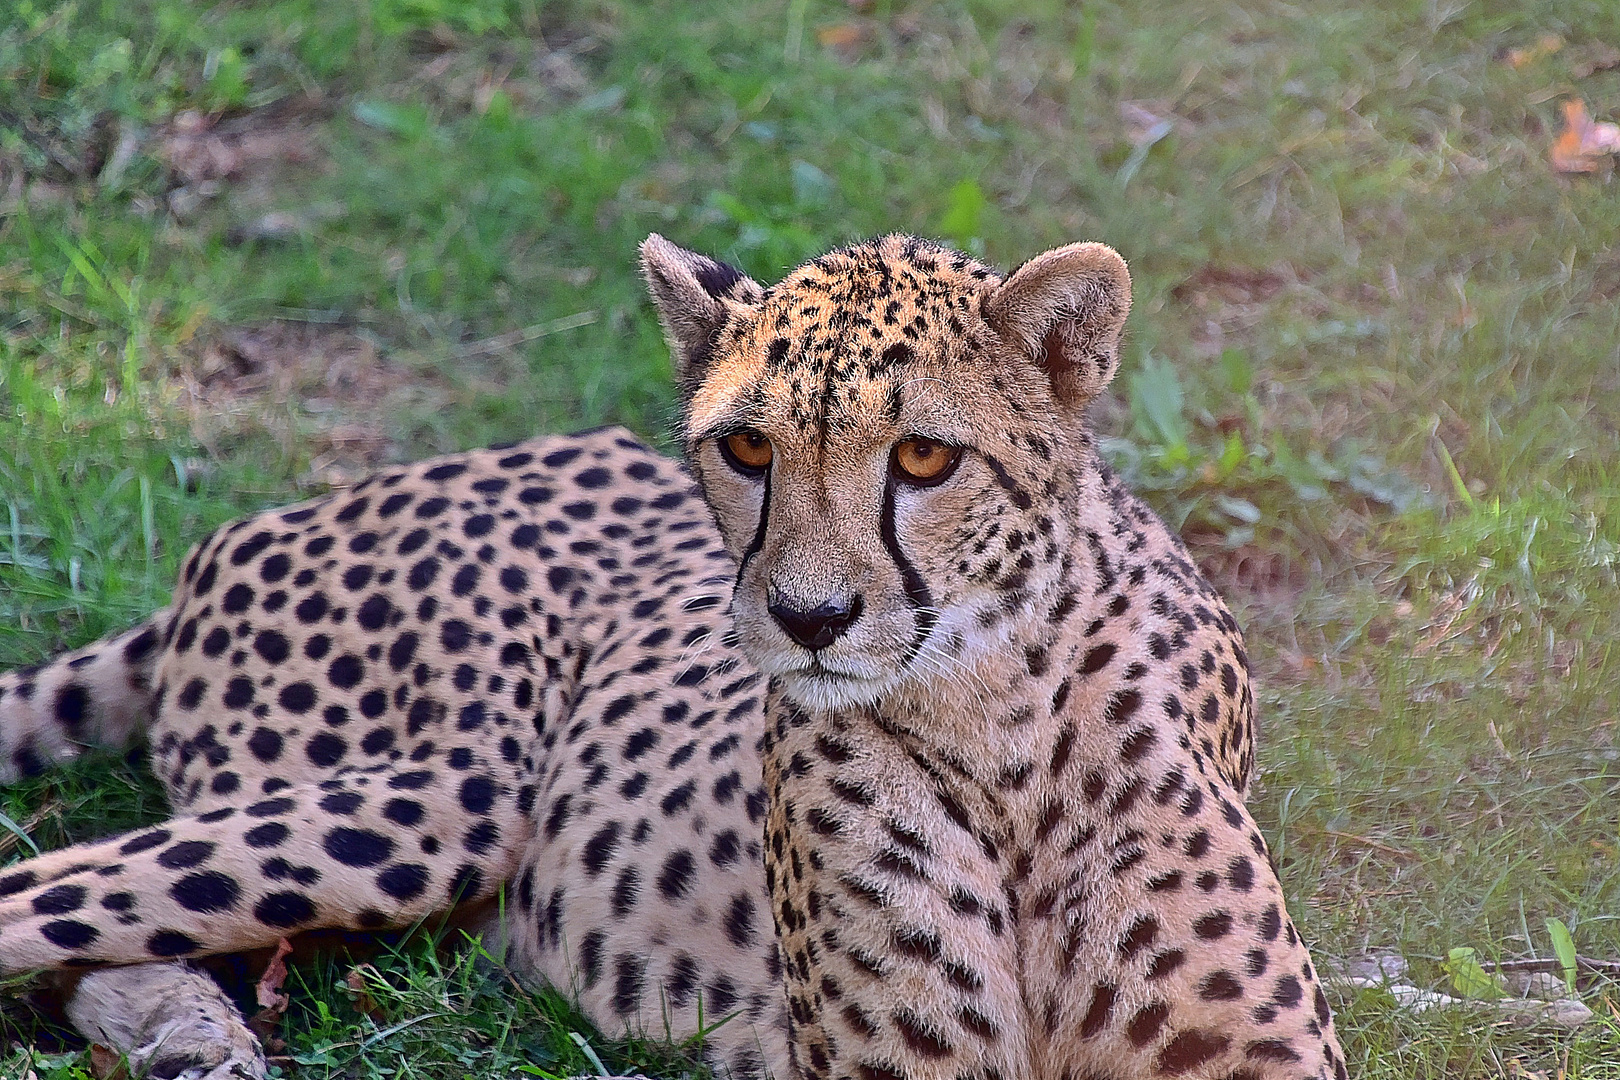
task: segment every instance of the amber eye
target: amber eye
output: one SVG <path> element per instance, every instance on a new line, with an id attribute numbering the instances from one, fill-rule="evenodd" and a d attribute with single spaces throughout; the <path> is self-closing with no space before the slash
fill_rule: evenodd
<path id="1" fill-rule="evenodd" d="M 763 433 L 751 428 L 746 428 L 722 437 L 717 441 L 722 455 L 733 468 L 746 475 L 758 475 L 764 472 L 772 461 L 773 451 L 770 441 Z"/>
<path id="2" fill-rule="evenodd" d="M 961 456 L 961 448 L 921 437 L 912 437 L 899 442 L 894 448 L 892 468 L 898 478 L 916 486 L 930 486 L 941 483 L 951 475 Z"/>

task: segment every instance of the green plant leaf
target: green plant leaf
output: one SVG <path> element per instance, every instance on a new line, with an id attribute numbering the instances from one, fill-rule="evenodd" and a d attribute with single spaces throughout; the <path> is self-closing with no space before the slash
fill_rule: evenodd
<path id="1" fill-rule="evenodd" d="M 983 211 L 987 204 L 986 196 L 975 180 L 964 180 L 951 188 L 947 209 L 939 224 L 939 231 L 962 248 L 970 248 L 974 240 L 982 236 L 981 225 Z"/>
<path id="2" fill-rule="evenodd" d="M 417 106 L 357 100 L 351 110 L 355 119 L 366 126 L 406 139 L 418 138 L 426 133 L 428 124 L 425 112 Z"/>
<path id="3" fill-rule="evenodd" d="M 1179 377 L 1173 365 L 1150 352 L 1144 357 L 1140 369 L 1130 377 L 1128 390 L 1132 415 L 1145 432 L 1174 456 L 1178 450 L 1184 454 L 1188 445 L 1188 428 L 1183 413 L 1184 397 Z"/>
<path id="4" fill-rule="evenodd" d="M 1545 920 L 1546 927 L 1552 942 L 1554 952 L 1561 965 L 1567 987 L 1572 994 L 1577 990 L 1576 979 L 1578 968 L 1577 952 L 1570 930 L 1562 920 L 1550 917 Z"/>
<path id="5" fill-rule="evenodd" d="M 1229 348 L 1222 351 L 1219 357 L 1219 365 L 1228 389 L 1237 394 L 1247 393 L 1252 386 L 1254 373 L 1252 364 L 1245 353 L 1241 349 Z"/>
<path id="6" fill-rule="evenodd" d="M 1470 947 L 1457 947 L 1450 950 L 1447 959 L 1441 962 L 1441 966 L 1450 978 L 1454 988 L 1461 997 L 1474 999 L 1495 1000 L 1506 996 L 1506 991 L 1496 978 L 1484 970 L 1477 960 L 1475 950 Z"/>

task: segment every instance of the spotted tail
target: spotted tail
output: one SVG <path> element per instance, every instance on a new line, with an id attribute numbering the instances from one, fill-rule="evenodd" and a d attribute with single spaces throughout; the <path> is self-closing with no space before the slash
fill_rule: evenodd
<path id="1" fill-rule="evenodd" d="M 139 626 L 34 666 L 0 674 L 0 784 L 40 772 L 54 761 L 73 759 L 86 746 L 124 748 L 145 725 L 151 713 L 153 670 L 160 654 L 167 611 L 159 611 Z"/>

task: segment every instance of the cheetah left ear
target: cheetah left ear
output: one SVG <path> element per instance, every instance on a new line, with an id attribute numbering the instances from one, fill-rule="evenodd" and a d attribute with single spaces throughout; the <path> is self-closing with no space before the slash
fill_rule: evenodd
<path id="1" fill-rule="evenodd" d="M 640 246 L 641 267 L 673 355 L 678 383 L 688 391 L 702 380 L 718 336 L 737 308 L 756 305 L 763 297 L 762 287 L 732 266 L 682 248 L 655 233 L 648 236 Z"/>
<path id="2" fill-rule="evenodd" d="M 1118 253 L 1104 244 L 1087 242 L 1052 249 L 1023 264 L 987 298 L 983 311 L 992 328 L 1045 372 L 1060 405 L 1079 408 L 1103 390 L 1118 370 L 1120 336 L 1131 304 L 1131 282 L 1126 263 Z"/>

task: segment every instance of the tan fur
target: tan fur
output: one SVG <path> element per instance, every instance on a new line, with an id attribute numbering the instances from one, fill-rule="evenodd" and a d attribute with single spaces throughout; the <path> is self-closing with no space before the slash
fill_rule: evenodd
<path id="1" fill-rule="evenodd" d="M 689 456 L 700 483 L 614 429 L 443 458 L 382 474 L 341 495 L 228 525 L 191 555 L 148 657 L 92 645 L 79 669 L 97 671 L 70 726 L 36 703 L 77 678 L 63 662 L 0 683 L 0 745 L 23 770 L 91 741 L 118 741 L 142 714 L 177 816 L 159 827 L 0 870 L 0 973 L 41 966 L 146 963 L 130 979 L 175 977 L 160 959 L 260 947 L 299 929 L 395 927 L 505 890 L 510 963 L 577 996 L 596 1024 L 683 1037 L 726 1016 L 707 1044 L 720 1071 L 739 1076 L 1078 1080 L 1172 1075 L 1227 1080 L 1344 1076 L 1330 1018 L 1243 799 L 1253 758 L 1253 698 L 1237 626 L 1171 533 L 1098 463 L 1083 408 L 1114 373 L 1130 287 L 1123 261 L 1101 245 L 1076 245 L 1040 256 L 1005 280 L 966 256 L 899 236 L 824 255 L 767 290 L 726 266 L 651 237 L 641 255 L 683 388 Z M 961 452 L 934 487 L 896 478 L 893 446 L 918 436 Z M 769 470 L 745 475 L 726 462 L 718 441 L 746 427 L 770 438 Z M 787 619 L 839 611 L 838 630 L 811 652 Z"/>

